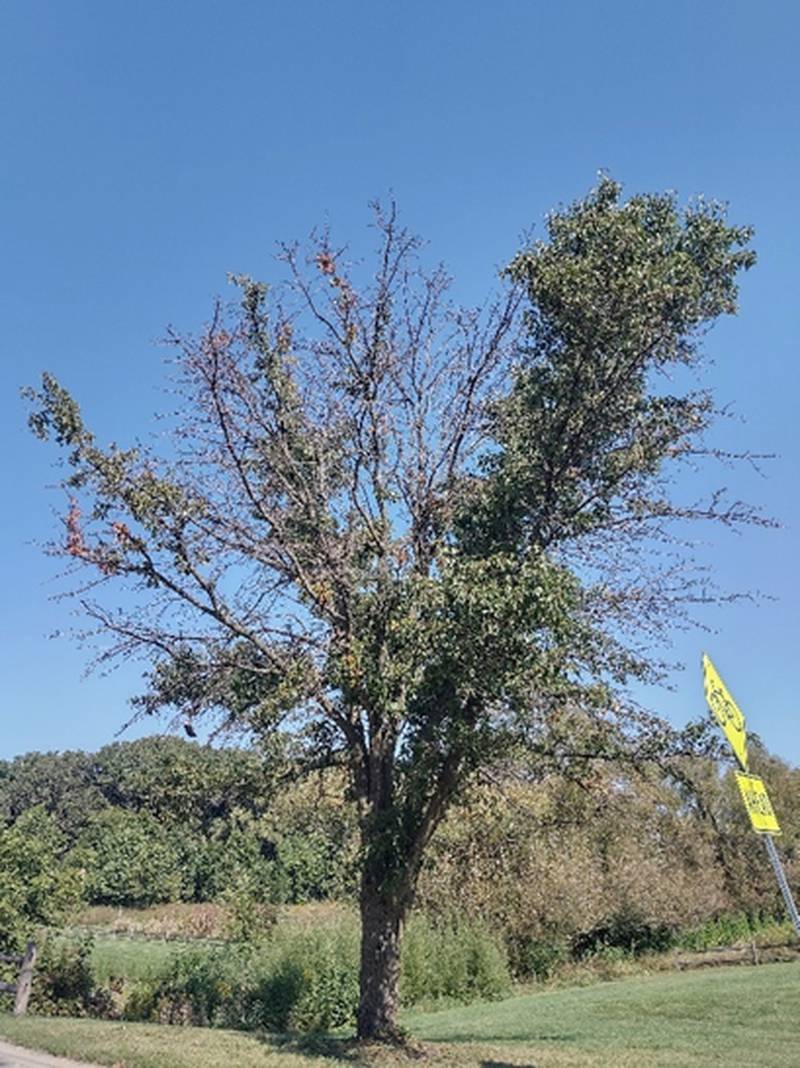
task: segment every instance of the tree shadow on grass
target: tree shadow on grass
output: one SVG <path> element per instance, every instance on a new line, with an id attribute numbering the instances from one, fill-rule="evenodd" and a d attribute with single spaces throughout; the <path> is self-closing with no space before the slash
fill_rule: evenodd
<path id="1" fill-rule="evenodd" d="M 431 1047 L 411 1041 L 406 1044 L 389 1045 L 364 1043 L 354 1038 L 336 1037 L 325 1034 L 285 1034 L 265 1033 L 258 1036 L 263 1044 L 283 1052 L 331 1060 L 332 1067 L 338 1065 L 360 1068 L 371 1066 L 407 1064 L 412 1068 L 415 1062 L 423 1066 L 429 1058 L 436 1060 L 436 1042 Z M 539 1068 L 533 1063 L 522 1064 L 488 1059 L 480 1061 L 480 1068 Z M 542 1041 L 561 1041 L 572 1036 L 558 1035 L 541 1035 L 537 1038 Z M 461 1041 L 471 1042 L 475 1039 L 466 1039 Z M 449 1040 L 457 1045 L 458 1040 Z M 390 1061 L 384 1060 L 388 1054 Z"/>
<path id="2" fill-rule="evenodd" d="M 537 1065 L 533 1064 L 521 1064 L 502 1061 L 490 1060 L 483 1060 L 481 1063 L 481 1068 L 537 1068 Z"/>
<path id="3" fill-rule="evenodd" d="M 279 1050 L 300 1055 L 330 1059 L 334 1064 L 357 1065 L 360 1060 L 359 1049 L 355 1040 L 323 1034 L 283 1034 L 265 1033 L 260 1036 L 260 1042 Z"/>
<path id="4" fill-rule="evenodd" d="M 525 1042 L 531 1044 L 539 1042 L 560 1042 L 569 1043 L 577 1041 L 579 1037 L 577 1033 L 536 1033 L 526 1029 L 518 1033 L 505 1031 L 501 1034 L 488 1034 L 477 1037 L 473 1034 L 448 1035 L 446 1042 L 454 1044 L 487 1043 L 496 1042 Z"/>
<path id="5" fill-rule="evenodd" d="M 283 1052 L 328 1059 L 335 1065 L 349 1066 L 353 1068 L 362 1068 L 401 1065 L 407 1065 L 412 1068 L 415 1063 L 422 1065 L 431 1058 L 435 1059 L 435 1047 L 428 1047 L 411 1039 L 393 1044 L 363 1042 L 351 1037 L 335 1037 L 328 1034 L 261 1034 L 260 1039 L 263 1043 Z M 535 1066 L 513 1066 L 513 1068 L 535 1068 Z M 496 1068 L 505 1068 L 499 1061 Z"/>

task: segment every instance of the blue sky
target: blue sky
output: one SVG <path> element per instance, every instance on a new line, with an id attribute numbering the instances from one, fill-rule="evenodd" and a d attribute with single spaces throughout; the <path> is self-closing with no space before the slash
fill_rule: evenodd
<path id="1" fill-rule="evenodd" d="M 711 610 L 704 617 L 715 633 L 678 634 L 669 655 L 687 662 L 670 692 L 647 694 L 652 706 L 679 723 L 704 712 L 698 656 L 707 647 L 749 719 L 772 750 L 800 762 L 797 686 L 800 580 L 796 559 L 799 495 L 797 250 L 798 246 L 800 5 L 788 2 L 510 2 L 233 2 L 103 3 L 99 0 L 6 0 L 0 13 L 0 223 L 3 308 L 0 383 L 3 497 L 0 758 L 31 749 L 95 748 L 109 740 L 127 716 L 126 698 L 137 689 L 136 669 L 81 681 L 87 653 L 68 640 L 46 640 L 50 632 L 70 626 L 69 604 L 51 602 L 58 567 L 32 543 L 56 532 L 53 453 L 28 434 L 18 388 L 49 368 L 76 394 L 99 437 L 125 443 L 154 429 L 153 413 L 165 405 L 163 351 L 153 344 L 169 322 L 188 329 L 201 325 L 230 270 L 269 278 L 275 241 L 304 235 L 321 220 L 356 246 L 369 247 L 367 201 L 393 190 L 410 225 L 426 237 L 457 278 L 456 294 L 467 303 L 481 298 L 525 231 L 553 207 L 587 192 L 600 168 L 622 181 L 628 192 L 671 189 L 730 201 L 732 220 L 754 224 L 760 265 L 744 279 L 740 316 L 721 324 L 708 338 L 710 385 L 745 418 L 720 429 L 719 443 L 778 454 L 764 478 L 746 469 L 721 473 L 733 494 L 760 504 L 784 524 L 782 531 L 715 537 L 703 551 L 725 587 L 760 591 L 776 600 Z"/>

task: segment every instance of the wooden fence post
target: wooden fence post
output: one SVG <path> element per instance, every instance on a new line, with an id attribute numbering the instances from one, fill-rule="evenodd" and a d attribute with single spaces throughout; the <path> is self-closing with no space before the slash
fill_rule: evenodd
<path id="1" fill-rule="evenodd" d="M 29 941 L 22 959 L 18 981 L 16 985 L 16 993 L 13 1013 L 16 1017 L 26 1013 L 32 985 L 33 973 L 37 952 L 35 942 Z"/>

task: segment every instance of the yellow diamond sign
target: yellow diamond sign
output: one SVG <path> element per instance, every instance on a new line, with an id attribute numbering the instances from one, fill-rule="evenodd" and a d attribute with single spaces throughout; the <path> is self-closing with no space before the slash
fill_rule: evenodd
<path id="1" fill-rule="evenodd" d="M 709 657 L 703 654 L 704 686 L 706 699 L 712 713 L 724 732 L 742 769 L 746 772 L 748 768 L 745 722 L 744 716 L 725 685 Z"/>
<path id="2" fill-rule="evenodd" d="M 773 809 L 763 780 L 757 777 L 736 772 L 736 778 L 739 789 L 753 828 L 756 832 L 778 835 L 781 831 Z"/>

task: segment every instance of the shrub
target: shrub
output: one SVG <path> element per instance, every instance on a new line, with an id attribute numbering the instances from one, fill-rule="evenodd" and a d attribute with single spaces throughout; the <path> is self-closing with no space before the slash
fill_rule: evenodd
<path id="1" fill-rule="evenodd" d="M 278 918 L 278 908 L 274 905 L 260 900 L 254 895 L 252 887 L 248 880 L 233 887 L 221 897 L 220 903 L 223 907 L 223 930 L 228 939 L 235 942 L 258 942 L 263 940 L 274 928 Z"/>
<path id="2" fill-rule="evenodd" d="M 277 859 L 286 876 L 288 894 L 287 901 L 297 903 L 326 899 L 334 895 L 341 880 L 334 841 L 321 833 L 313 832 L 305 834 L 289 834 L 282 838 L 277 847 Z"/>
<path id="3" fill-rule="evenodd" d="M 26 811 L 12 826 L 0 829 L 0 951 L 18 951 L 39 925 L 59 924 L 80 903 L 83 884 L 83 872 L 63 858 L 63 839 L 52 818 L 40 806 Z"/>
<path id="4" fill-rule="evenodd" d="M 195 878 L 195 895 L 198 900 L 213 899 L 225 893 L 231 885 L 247 882 L 253 897 L 275 904 L 288 903 L 294 904 L 327 899 L 333 896 L 342 884 L 341 861 L 333 841 L 318 832 L 284 834 L 275 842 L 261 838 L 252 828 L 237 828 L 219 837 L 208 840 L 198 857 Z"/>
<path id="5" fill-rule="evenodd" d="M 566 961 L 569 956 L 568 947 L 562 942 L 549 942 L 531 938 L 515 943 L 512 948 L 511 961 L 513 972 L 517 978 L 544 981 L 550 978 L 558 966 Z"/>
<path id="6" fill-rule="evenodd" d="M 341 930 L 337 932 L 317 930 L 294 935 L 275 945 L 267 968 L 254 989 L 255 1015 L 260 1026 L 277 1031 L 293 1030 L 306 1031 L 325 1030 L 354 1021 L 358 1000 L 358 946 L 354 931 Z"/>
<path id="7" fill-rule="evenodd" d="M 404 942 L 400 988 L 402 1001 L 407 1005 L 444 1000 L 466 1003 L 480 998 L 493 999 L 503 996 L 511 989 L 508 960 L 504 950 L 482 925 L 443 923 L 436 926 L 422 914 L 411 919 Z"/>
<path id="8" fill-rule="evenodd" d="M 325 1030 L 353 1022 L 358 1002 L 358 931 L 354 920 L 334 930 L 319 928 L 303 931 L 279 929 L 261 942 L 185 951 L 175 955 L 157 978 L 137 984 L 124 1007 L 126 1018 L 176 1024 L 188 1024 L 274 1031 L 308 1031 Z M 495 998 L 507 992 L 510 984 L 507 960 L 502 950 L 483 928 L 476 926 L 434 926 L 422 916 L 410 923 L 404 948 L 401 995 L 406 1004 L 444 1000 L 467 1002 L 480 998 Z"/>
<path id="9" fill-rule="evenodd" d="M 237 974 L 241 975 L 241 953 L 227 947 L 223 949 L 194 949 L 174 955 L 161 973 L 150 980 L 140 980 L 126 1001 L 124 1012 L 125 1018 L 151 1020 L 161 1023 L 206 1026 L 214 1024 L 226 999 L 233 1000 Z"/>
<path id="10" fill-rule="evenodd" d="M 126 1018 L 164 1022 L 279 1031 L 328 1029 L 353 1020 L 358 998 L 358 948 L 356 928 L 346 928 L 336 932 L 325 930 L 280 933 L 261 943 L 185 952 L 175 956 L 157 981 L 140 983 L 130 996 L 125 1009 Z"/>
<path id="11" fill-rule="evenodd" d="M 682 948 L 699 951 L 719 946 L 727 946 L 743 941 L 749 941 L 761 931 L 778 927 L 780 922 L 770 913 L 756 914 L 733 913 L 720 916 L 680 935 L 678 943 Z"/>
<path id="12" fill-rule="evenodd" d="M 264 902 L 280 904 L 288 900 L 290 895 L 289 879 L 283 868 L 275 859 L 275 848 L 260 838 L 252 829 L 222 827 L 217 834 L 203 842 L 197 853 L 193 878 L 193 898 L 199 901 L 215 900 L 229 892 L 231 888 L 247 882 L 253 898 Z"/>
<path id="13" fill-rule="evenodd" d="M 36 969 L 36 979 L 32 987 L 31 1008 L 34 1013 L 51 1016 L 69 1016 L 73 1017 L 98 1016 L 105 1018 L 115 1018 L 117 1014 L 112 993 L 109 989 L 96 985 L 91 962 L 93 941 L 90 935 L 78 941 L 50 935 L 41 946 Z"/>
<path id="14" fill-rule="evenodd" d="M 634 911 L 623 909 L 613 915 L 605 922 L 575 936 L 571 943 L 572 956 L 577 960 L 613 950 L 623 955 L 637 956 L 646 953 L 664 952 L 675 944 L 675 932 L 670 926 L 660 923 L 650 923 L 642 918 Z"/>

